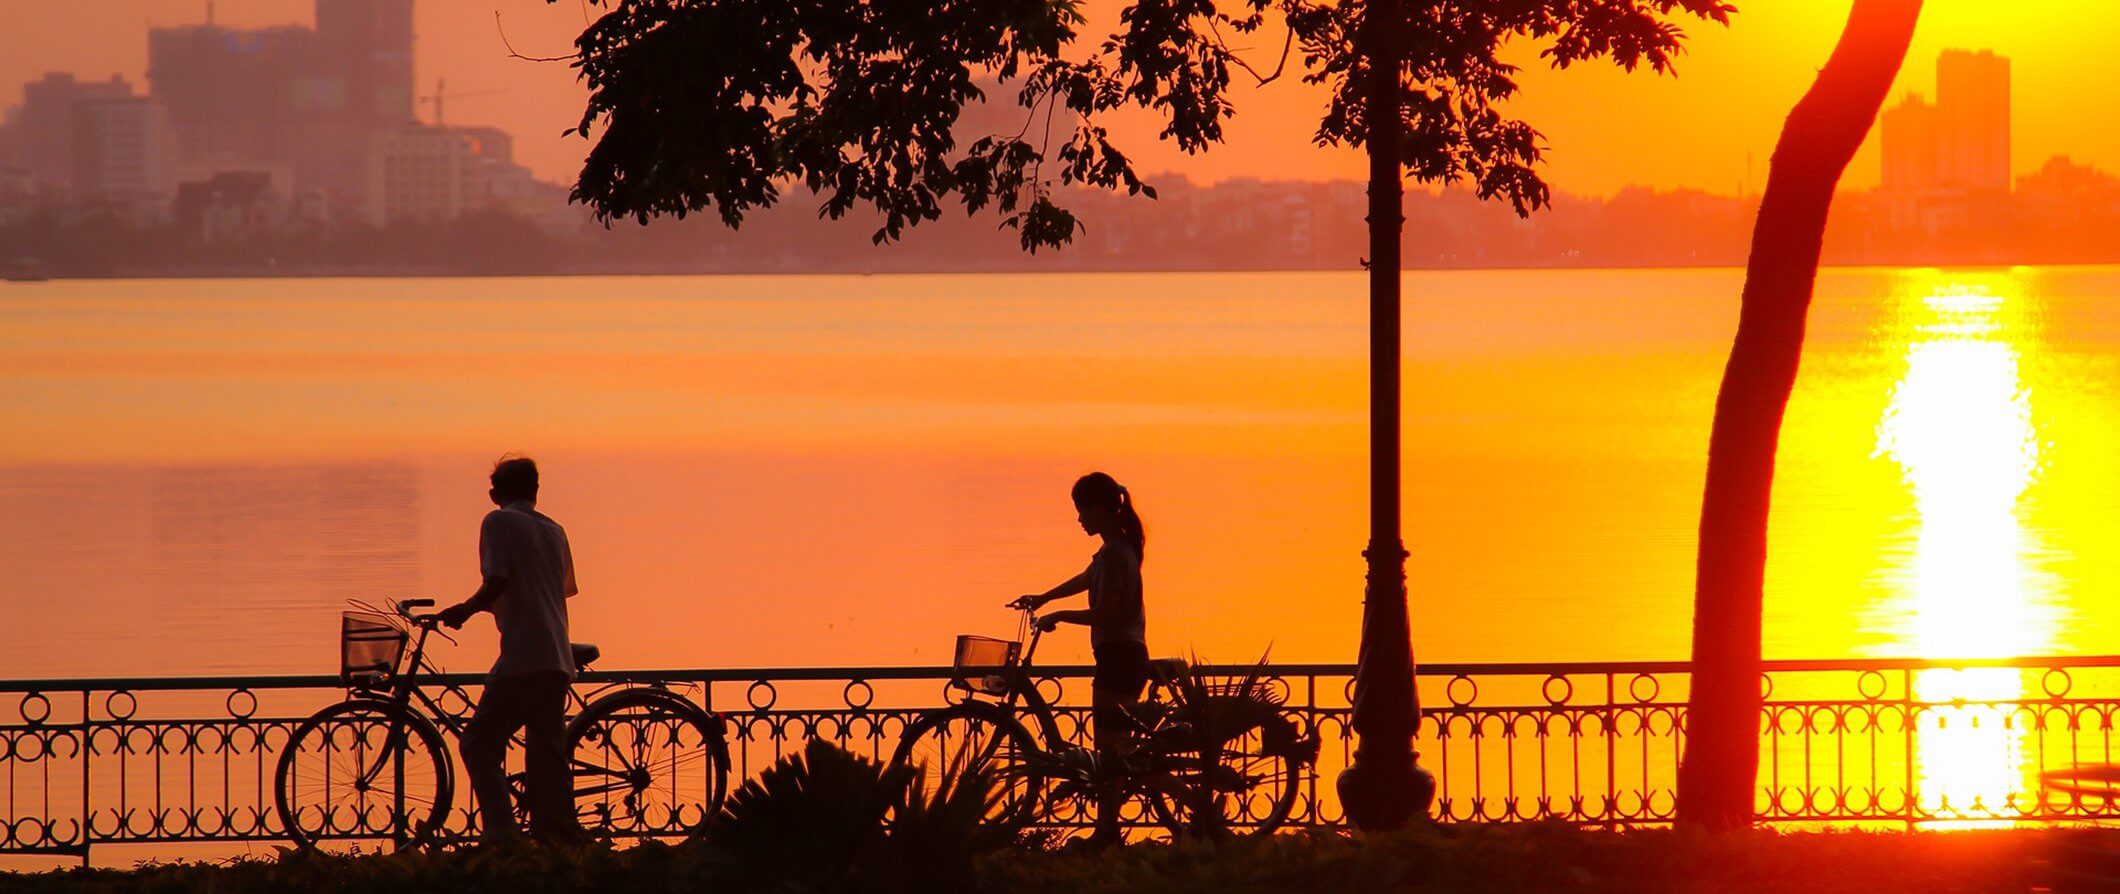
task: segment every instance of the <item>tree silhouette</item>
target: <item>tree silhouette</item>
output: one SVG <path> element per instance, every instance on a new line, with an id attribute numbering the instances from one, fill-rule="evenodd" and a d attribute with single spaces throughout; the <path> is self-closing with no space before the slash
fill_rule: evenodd
<path id="1" fill-rule="evenodd" d="M 1752 821 L 1759 752 L 1761 634 L 1769 507 L 1779 433 L 1798 368 L 1828 213 L 1838 180 L 1869 130 L 1905 56 L 1922 0 L 1855 0 L 1840 40 L 1809 90 L 1788 115 L 1772 158 L 1748 260 L 1739 326 L 1717 398 L 1699 528 L 1693 645 L 1693 672 L 1685 751 L 1679 774 L 1677 812 L 1681 823 L 1711 828 L 1745 827 Z"/>
<path id="2" fill-rule="evenodd" d="M 836 219 L 864 204 L 884 218 L 873 240 L 890 241 L 955 201 L 969 213 L 993 208 L 1029 251 L 1066 244 L 1083 225 L 1054 199 L 1060 187 L 1078 185 L 1155 196 L 1100 121 L 1126 107 L 1149 110 L 1161 125 L 1160 136 L 1195 154 L 1220 141 L 1234 71 L 1268 82 L 1282 75 L 1292 54 L 1308 82 L 1325 86 L 1330 98 L 1313 136 L 1319 144 L 1361 146 L 1370 155 L 1371 537 L 1353 725 L 1362 743 L 1340 789 L 1349 817 L 1364 827 L 1387 827 L 1424 812 L 1433 787 L 1413 762 L 1411 744 L 1418 718 L 1407 612 L 1399 478 L 1399 263 L 1403 177 L 1429 183 L 1468 182 L 1481 198 L 1505 199 L 1522 215 L 1547 204 L 1538 131 L 1499 108 L 1517 89 L 1515 66 L 1499 58 L 1505 41 L 1528 38 L 1555 68 L 1601 57 L 1629 70 L 1671 71 L 1685 16 L 1725 23 L 1735 7 L 1722 0 L 1134 0 L 1120 10 L 1119 30 L 1101 39 L 1084 38 L 1079 0 L 608 0 L 612 8 L 578 38 L 575 64 L 592 92 L 577 132 L 596 139 L 572 194 L 607 220 L 715 210 L 732 228 L 794 182 L 822 196 L 821 213 Z M 982 135 L 960 148 L 952 130 L 966 104 L 984 98 L 976 82 L 987 75 L 1014 86 L 1024 121 L 1017 133 Z M 1232 50 L 1225 36 L 1258 34 L 1271 23 L 1286 30 L 1278 63 L 1254 66 Z"/>

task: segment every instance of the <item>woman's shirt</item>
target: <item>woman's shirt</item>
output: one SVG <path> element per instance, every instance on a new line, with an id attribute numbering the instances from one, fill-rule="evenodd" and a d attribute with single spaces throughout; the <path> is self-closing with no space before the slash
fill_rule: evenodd
<path id="1" fill-rule="evenodd" d="M 1118 539 L 1111 539 L 1095 554 L 1085 574 L 1088 585 L 1089 604 L 1093 614 L 1090 639 L 1093 649 L 1109 643 L 1135 643 L 1145 645 L 1145 612 L 1140 559 L 1131 546 Z"/>

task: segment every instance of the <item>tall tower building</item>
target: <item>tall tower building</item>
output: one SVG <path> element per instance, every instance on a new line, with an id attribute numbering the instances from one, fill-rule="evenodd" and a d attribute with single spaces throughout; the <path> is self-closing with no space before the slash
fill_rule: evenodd
<path id="1" fill-rule="evenodd" d="M 414 0 L 316 0 L 316 31 L 319 48 L 319 73 L 328 102 L 320 103 L 305 134 L 304 166 L 312 175 L 304 179 L 350 201 L 366 199 L 369 145 L 376 139 L 415 120 L 413 66 Z"/>
<path id="2" fill-rule="evenodd" d="M 395 128 L 414 120 L 413 44 L 414 40 L 414 0 L 316 0 L 316 27 L 324 70 L 342 87 L 343 104 L 340 110 L 346 120 L 383 129 Z"/>
<path id="3" fill-rule="evenodd" d="M 1937 108 L 1918 95 L 1909 95 L 1899 104 L 1882 112 L 1880 116 L 1881 184 L 1887 190 L 1910 192 L 1934 188 L 1940 180 L 1940 145 Z"/>
<path id="4" fill-rule="evenodd" d="M 1945 50 L 1937 60 L 1937 105 L 1941 140 L 1940 179 L 1944 185 L 1977 190 L 2007 191 L 2010 187 L 2011 109 L 2009 60 L 1989 51 Z"/>
<path id="5" fill-rule="evenodd" d="M 315 103 L 319 87 L 309 73 L 317 50 L 312 30 L 293 26 L 253 30 L 231 29 L 208 24 L 150 30 L 148 74 L 152 96 L 167 108 L 177 165 L 196 176 L 218 170 L 290 169 L 296 164 L 303 114 Z"/>
<path id="6" fill-rule="evenodd" d="M 160 104 L 143 96 L 87 100 L 75 104 L 73 119 L 73 186 L 77 195 L 102 199 L 151 200 L 161 197 L 171 185 L 166 163 L 166 113 Z"/>
<path id="7" fill-rule="evenodd" d="M 72 184 L 75 174 L 75 115 L 78 107 L 89 101 L 130 98 L 133 94 L 132 85 L 116 75 L 104 82 L 80 81 L 66 73 L 52 73 L 24 85 L 24 101 L 10 128 L 21 165 L 44 189 Z"/>
<path id="8" fill-rule="evenodd" d="M 1882 184 L 1886 189 L 1907 192 L 1946 189 L 2007 192 L 2011 187 L 2010 162 L 2010 61 L 1989 51 L 1946 50 L 1938 57 L 1936 101 L 1933 105 L 1912 94 L 1880 115 Z"/>

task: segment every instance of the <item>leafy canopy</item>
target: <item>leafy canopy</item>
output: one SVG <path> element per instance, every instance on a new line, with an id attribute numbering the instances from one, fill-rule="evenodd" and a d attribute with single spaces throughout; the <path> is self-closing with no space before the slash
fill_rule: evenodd
<path id="1" fill-rule="evenodd" d="M 604 219 L 679 216 L 713 207 L 732 228 L 751 210 L 775 205 L 787 183 L 798 183 L 823 197 L 822 214 L 837 219 L 857 205 L 870 205 L 884 217 L 875 242 L 899 238 L 907 227 L 938 218 L 952 199 L 972 213 L 993 206 L 1029 251 L 1068 243 L 1081 224 L 1053 200 L 1057 183 L 1154 194 L 1099 120 L 1125 106 L 1151 110 L 1163 126 L 1159 136 L 1194 154 L 1221 140 L 1233 71 L 1271 81 L 1295 54 L 1308 82 L 1327 85 L 1331 99 L 1314 135 L 1320 145 L 1361 145 L 1366 128 L 1362 81 L 1367 65 L 1356 40 L 1366 0 L 1134 0 L 1119 13 L 1119 30 L 1094 43 L 1082 37 L 1082 0 L 597 0 L 611 8 L 580 35 L 573 63 L 592 92 L 577 132 L 596 139 L 572 194 Z M 1539 40 L 1542 57 L 1557 67 L 1596 58 L 1669 73 L 1684 36 L 1678 22 L 1687 15 L 1726 24 L 1735 7 L 1724 0 L 1400 0 L 1405 169 L 1422 182 L 1470 182 L 1482 198 L 1506 198 L 1521 215 L 1546 204 L 1549 191 L 1536 172 L 1541 135 L 1498 107 L 1517 90 L 1517 69 L 1497 57 L 1512 37 Z M 1023 123 L 1018 132 L 978 135 L 960 147 L 953 130 L 963 109 L 986 98 L 981 83 L 1013 86 Z M 1262 75 L 1229 47 L 1228 36 L 1255 34 L 1271 22 L 1286 30 L 1280 65 Z"/>

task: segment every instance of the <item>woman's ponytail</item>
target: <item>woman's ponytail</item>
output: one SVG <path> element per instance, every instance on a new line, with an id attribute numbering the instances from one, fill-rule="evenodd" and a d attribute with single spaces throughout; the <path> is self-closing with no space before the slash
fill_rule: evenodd
<path id="1" fill-rule="evenodd" d="M 1120 535 L 1134 548 L 1137 558 L 1145 557 L 1145 527 L 1133 504 L 1128 490 L 1109 475 L 1102 472 L 1095 472 L 1082 476 L 1072 488 L 1072 498 L 1078 505 L 1114 509 L 1120 524 Z"/>

